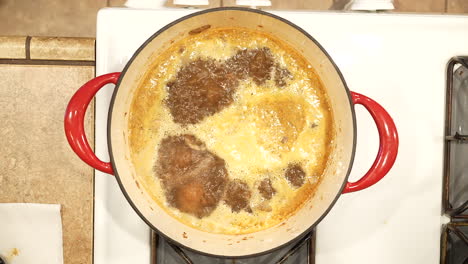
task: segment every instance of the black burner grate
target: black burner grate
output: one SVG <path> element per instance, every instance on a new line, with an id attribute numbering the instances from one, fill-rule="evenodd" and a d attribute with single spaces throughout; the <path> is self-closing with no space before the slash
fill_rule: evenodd
<path id="1" fill-rule="evenodd" d="M 448 223 L 444 228 L 442 238 L 442 250 L 441 263 L 448 264 L 468 264 L 468 223 Z"/>
<path id="2" fill-rule="evenodd" d="M 451 222 L 443 226 L 441 245 L 441 264 L 468 264 L 468 158 L 468 57 L 455 57 L 450 60 L 447 69 L 446 117 L 445 130 L 444 155 L 444 176 L 443 201 L 444 213 L 450 217 Z"/>
<path id="3" fill-rule="evenodd" d="M 444 210 L 446 214 L 455 219 L 468 219 L 468 164 L 467 160 L 468 154 L 468 63 L 468 57 L 455 57 L 449 63 L 447 70 L 447 85 L 446 108 L 445 143 L 444 180 Z"/>
<path id="4" fill-rule="evenodd" d="M 152 234 L 152 264 L 178 264 L 182 263 L 187 264 L 268 264 L 315 264 L 315 231 L 312 232 L 296 243 L 283 248 L 268 254 L 252 258 L 234 259 L 227 259 L 215 258 L 202 255 L 196 253 L 182 248 L 171 243 L 155 233 Z"/>

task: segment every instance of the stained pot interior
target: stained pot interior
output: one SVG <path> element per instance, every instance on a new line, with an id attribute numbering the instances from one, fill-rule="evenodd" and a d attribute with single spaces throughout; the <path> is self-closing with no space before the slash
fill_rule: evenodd
<path id="1" fill-rule="evenodd" d="M 243 256 L 264 252 L 282 245 L 294 239 L 319 221 L 333 203 L 339 194 L 347 175 L 354 149 L 354 124 L 353 113 L 346 88 L 336 68 L 316 43 L 296 28 L 272 16 L 250 11 L 223 9 L 191 16 L 169 26 L 145 44 L 131 62 L 122 76 L 111 107 L 111 117 L 109 127 L 110 152 L 121 187 L 132 205 L 148 224 L 170 238 L 187 247 L 209 254 L 228 256 Z M 216 27 L 236 26 L 265 31 L 283 39 L 304 55 L 320 76 L 329 97 L 334 117 L 336 132 L 335 147 L 330 159 L 325 175 L 313 197 L 296 213 L 280 225 L 258 232 L 245 235 L 231 235 L 213 234 L 197 230 L 181 223 L 170 216 L 151 200 L 144 190 L 139 188 L 135 181 L 135 170 L 130 160 L 127 129 L 128 117 L 125 113 L 129 111 L 133 94 L 137 84 L 151 62 L 151 58 L 163 51 L 170 45 L 171 40 L 177 40 L 186 36 L 189 31 L 204 25 L 210 25 Z"/>

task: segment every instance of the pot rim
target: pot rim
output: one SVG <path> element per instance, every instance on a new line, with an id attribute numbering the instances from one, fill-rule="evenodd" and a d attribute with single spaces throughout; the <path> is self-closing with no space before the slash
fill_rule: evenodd
<path id="1" fill-rule="evenodd" d="M 295 24 L 281 17 L 265 11 L 242 7 L 219 7 L 217 8 L 212 8 L 189 14 L 171 22 L 160 29 L 148 38 L 134 53 L 125 66 L 121 73 L 112 95 L 109 108 L 107 132 L 107 139 L 110 162 L 114 171 L 114 175 L 123 194 L 130 205 L 142 220 L 154 231 L 159 235 L 163 236 L 169 242 L 183 248 L 202 255 L 224 259 L 230 259 L 235 258 L 244 259 L 268 254 L 278 250 L 300 240 L 312 231 L 323 219 L 331 210 L 342 193 L 348 180 L 354 162 L 356 147 L 356 136 L 357 131 L 355 110 L 350 91 L 340 70 L 331 57 L 318 41 L 307 32 Z M 221 11 L 232 10 L 249 12 L 269 16 L 287 24 L 302 33 L 313 42 L 325 55 L 331 63 L 338 74 L 347 94 L 349 102 L 353 125 L 353 142 L 351 156 L 346 175 L 338 193 L 323 214 L 302 233 L 281 245 L 264 251 L 246 255 L 236 256 L 231 256 L 219 255 L 208 253 L 191 248 L 173 239 L 162 232 L 150 221 L 144 216 L 133 202 L 131 198 L 128 194 L 121 180 L 117 169 L 114 163 L 113 151 L 111 138 L 112 118 L 115 99 L 122 79 L 124 78 L 125 74 L 132 63 L 139 54 L 149 43 L 163 32 L 174 25 L 179 23 L 189 18 L 208 13 Z"/>

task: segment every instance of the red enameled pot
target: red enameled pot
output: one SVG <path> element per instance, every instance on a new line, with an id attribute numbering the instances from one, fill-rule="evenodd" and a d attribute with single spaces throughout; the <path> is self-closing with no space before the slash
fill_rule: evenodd
<path id="1" fill-rule="evenodd" d="M 385 176 L 394 164 L 398 150 L 398 137 L 396 128 L 392 119 L 382 106 L 364 95 L 349 91 L 343 77 L 338 68 L 322 46 L 309 34 L 294 24 L 277 16 L 261 11 L 242 8 L 219 8 L 206 10 L 183 17 L 164 27 L 148 39 L 135 53 L 122 72 L 106 74 L 95 78 L 81 87 L 70 100 L 65 117 L 65 130 L 67 138 L 72 148 L 83 161 L 98 170 L 115 175 L 124 195 L 135 210 L 149 226 L 174 242 L 201 253 L 225 257 L 244 257 L 267 253 L 302 237 L 314 227 L 328 212 L 341 194 L 363 190 L 375 184 Z M 209 233 L 198 230 L 183 224 L 169 215 L 147 196 L 146 190 L 141 190 L 134 174 L 134 166 L 128 157 L 130 153 L 127 136 L 128 113 L 134 92 L 140 79 L 151 63 L 153 58 L 170 46 L 172 42 L 187 36 L 188 32 L 208 24 L 213 28 L 232 26 L 265 31 L 282 39 L 302 54 L 314 68 L 322 80 L 331 105 L 336 131 L 334 152 L 330 155 L 329 164 L 315 194 L 294 214 L 279 225 L 257 232 L 242 236 Z M 116 85 L 109 110 L 108 129 L 108 143 L 111 162 L 105 162 L 96 157 L 89 145 L 85 136 L 83 123 L 86 109 L 96 92 L 109 82 Z M 356 141 L 356 118 L 354 108 L 355 104 L 361 104 L 369 111 L 377 126 L 380 139 L 380 147 L 375 161 L 367 173 L 358 182 L 348 182 L 348 177 L 353 163 Z M 231 241 L 241 241 L 236 244 Z"/>

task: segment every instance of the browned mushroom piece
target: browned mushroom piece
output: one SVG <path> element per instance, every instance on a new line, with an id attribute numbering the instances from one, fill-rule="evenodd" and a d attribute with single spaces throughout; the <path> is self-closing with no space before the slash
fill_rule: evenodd
<path id="1" fill-rule="evenodd" d="M 171 194 L 173 198 L 171 201 L 174 205 L 174 207 L 178 208 L 180 211 L 201 217 L 203 217 L 209 210 L 208 208 L 212 207 L 213 203 L 217 203 L 207 195 L 205 193 L 203 184 L 196 182 L 191 182 L 184 185 L 178 186 L 172 190 L 173 193 Z"/>
<path id="2" fill-rule="evenodd" d="M 286 179 L 290 182 L 291 185 L 297 188 L 302 186 L 304 184 L 306 175 L 305 173 L 299 164 L 289 164 L 287 170 L 286 168 L 285 175 Z"/>
<path id="3" fill-rule="evenodd" d="M 227 205 L 231 208 L 233 212 L 238 212 L 242 210 L 246 210 L 247 212 L 251 212 L 251 208 L 249 207 L 249 203 L 251 196 L 251 192 L 248 185 L 245 182 L 238 179 L 234 179 L 227 184 L 225 196 L 224 200 Z"/>
<path id="4" fill-rule="evenodd" d="M 155 168 L 157 176 L 160 178 L 168 203 L 181 211 L 201 218 L 209 215 L 215 209 L 222 197 L 228 178 L 224 160 L 207 150 L 204 144 L 192 135 L 182 135 L 178 136 L 171 136 L 164 138 L 161 142 L 158 154 L 158 160 Z"/>
<path id="5" fill-rule="evenodd" d="M 249 64 L 249 75 L 257 85 L 263 84 L 266 80 L 271 79 L 271 73 L 273 68 L 274 62 L 271 52 L 268 48 L 262 48 L 260 49 L 252 50 L 251 58 Z"/>
<path id="6" fill-rule="evenodd" d="M 245 79 L 249 77 L 252 77 L 257 85 L 263 84 L 266 80 L 270 78 L 270 75 L 273 64 L 273 58 L 269 49 L 268 48 L 264 48 L 260 49 L 248 49 L 240 50 L 230 58 L 226 62 L 226 67 L 230 69 L 238 79 Z"/>
<path id="7" fill-rule="evenodd" d="M 197 59 L 188 63 L 179 69 L 174 79 L 167 83 L 168 93 L 166 104 L 170 111 L 175 122 L 183 125 L 194 124 L 198 123 L 206 117 L 215 114 L 233 102 L 233 95 L 241 79 L 251 78 L 257 85 L 261 85 L 272 78 L 272 73 L 275 72 L 275 83 L 282 88 L 286 83 L 286 79 L 291 77 L 290 73 L 287 69 L 279 67 L 279 64 L 275 63 L 274 58 L 269 48 L 263 47 L 264 48 L 239 50 L 235 55 L 223 62 L 212 59 Z"/>
<path id="8" fill-rule="evenodd" d="M 271 199 L 276 192 L 276 191 L 273 187 L 270 179 L 268 178 L 264 178 L 260 183 L 258 187 L 259 192 L 263 198 L 268 199 L 268 200 Z"/>
<path id="9" fill-rule="evenodd" d="M 206 117 L 215 114 L 233 102 L 233 94 L 237 86 L 238 82 L 223 64 L 213 59 L 198 59 L 189 63 L 181 68 L 173 80 L 167 84 L 168 90 L 168 96 L 166 100 L 166 104 L 170 111 L 175 122 L 185 125 L 198 123 Z"/>
<path id="10" fill-rule="evenodd" d="M 256 210 L 257 209 L 261 211 L 267 212 L 271 212 L 272 210 L 272 208 L 268 201 L 264 200 L 266 201 L 263 201 L 256 206 Z"/>
<path id="11" fill-rule="evenodd" d="M 277 64 L 275 67 L 275 76 L 274 80 L 276 85 L 279 87 L 283 87 L 287 84 L 286 83 L 287 80 L 292 78 L 292 76 L 289 70 L 285 68 L 283 68 L 279 65 Z"/>

